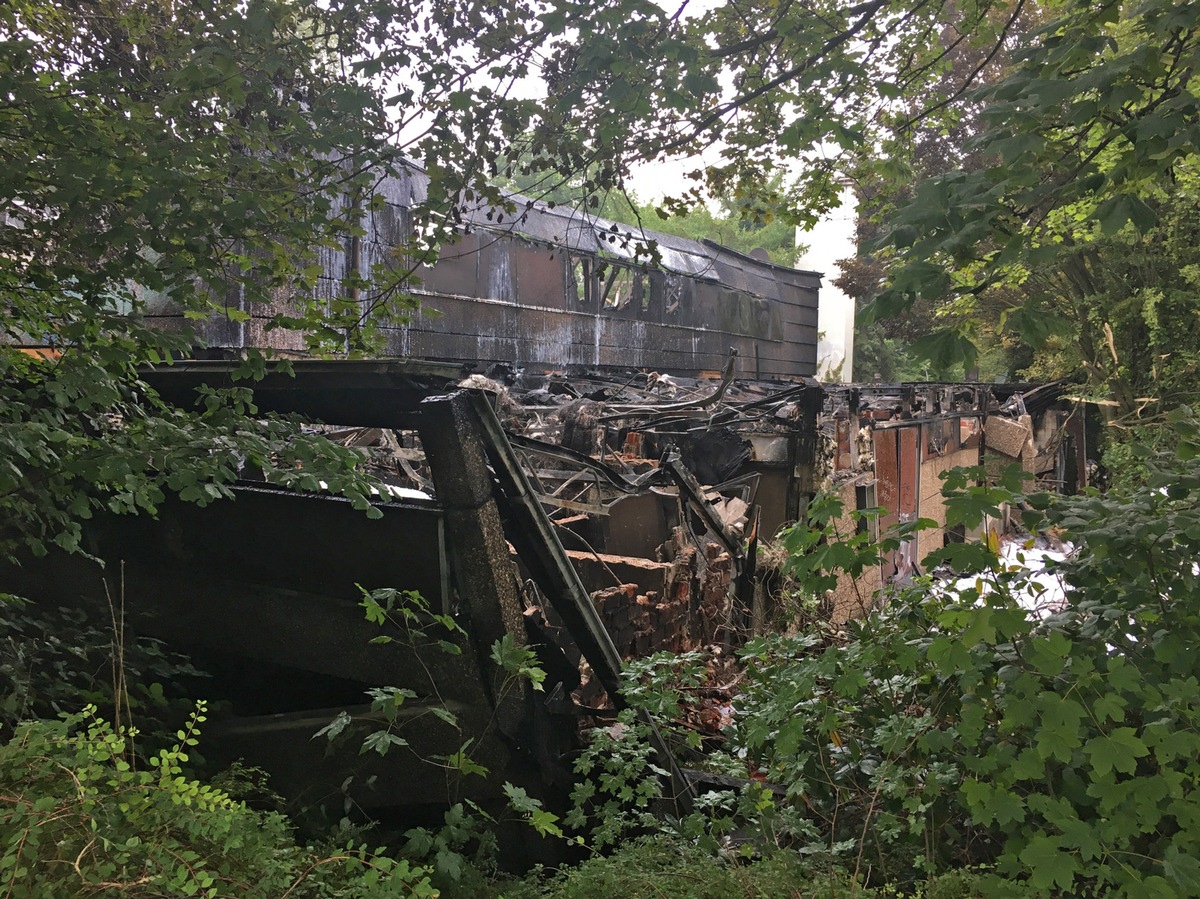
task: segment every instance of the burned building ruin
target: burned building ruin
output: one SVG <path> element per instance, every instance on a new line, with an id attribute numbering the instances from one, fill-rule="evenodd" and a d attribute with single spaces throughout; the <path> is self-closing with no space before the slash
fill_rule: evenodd
<path id="1" fill-rule="evenodd" d="M 469 751 L 490 773 L 466 788 L 475 799 L 497 798 L 506 780 L 549 791 L 567 784 L 581 721 L 610 716 L 620 705 L 621 662 L 660 650 L 728 649 L 780 623 L 767 546 L 783 526 L 803 519 L 809 501 L 821 488 L 838 492 L 846 510 L 880 508 L 879 529 L 921 516 L 945 523 L 938 474 L 953 467 L 1012 461 L 1054 487 L 1072 491 L 1084 482 L 1083 429 L 1060 385 L 917 384 L 824 386 L 815 381 L 819 274 L 783 268 L 712 244 L 653 234 L 660 256 L 651 264 L 612 236 L 613 224 L 534 204 L 508 223 L 478 213 L 415 289 L 426 311 L 385 329 L 389 358 L 367 361 L 295 360 L 292 376 L 273 370 L 252 388 L 260 411 L 299 414 L 330 438 L 357 449 L 380 484 L 373 522 L 330 493 L 296 494 L 248 478 L 234 489 L 236 500 L 203 507 L 168 502 L 158 520 L 100 516 L 87 527 L 87 557 L 56 555 L 5 572 L 13 591 L 62 603 L 104 601 L 119 573 L 131 633 L 157 639 L 208 667 L 225 712 L 212 733 L 216 753 L 267 767 L 280 791 L 299 801 L 327 801 L 331 783 L 368 811 L 448 802 L 461 787 L 410 763 Z M 300 355 L 304 345 L 232 296 L 229 304 L 250 316 L 216 318 L 200 326 L 209 358 L 146 369 L 142 375 L 167 401 L 189 407 L 201 388 L 230 386 L 237 353 L 253 347 Z M 395 260 L 426 182 L 417 171 L 381 185 L 388 203 L 364 213 L 366 236 L 322 257 L 321 291 L 341 296 L 346 277 Z M 404 758 L 368 758 L 309 739 L 341 709 L 366 726 L 365 691 L 387 683 L 413 691 Z M 462 623 L 453 656 L 433 646 L 372 642 L 381 632 L 362 615 L 362 591 L 378 588 L 418 592 L 429 609 Z M 927 529 L 853 583 L 843 579 L 829 600 L 834 622 L 865 614 L 886 584 L 910 576 L 941 542 L 970 536 Z M 489 648 L 505 638 L 533 649 L 548 675 L 544 691 L 508 690 Z M 150 319 L 165 329 L 181 326 L 179 311 L 148 297 Z M 686 804 L 689 773 L 672 769 L 673 795 Z M 453 711 L 453 723 L 429 711 L 435 706 Z"/>

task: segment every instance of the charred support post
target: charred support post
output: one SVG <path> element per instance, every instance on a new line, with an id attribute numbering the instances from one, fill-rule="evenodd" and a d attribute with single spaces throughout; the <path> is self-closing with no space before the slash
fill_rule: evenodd
<path id="1" fill-rule="evenodd" d="M 455 586 L 467 619 L 468 637 L 473 641 L 486 687 L 496 708 L 501 731 L 515 737 L 523 713 L 520 701 L 506 701 L 494 692 L 505 676 L 491 661 L 490 647 L 508 633 L 519 642 L 524 642 L 523 617 L 508 545 L 493 494 L 493 482 L 484 449 L 478 420 L 466 395 L 460 394 L 432 397 L 422 401 L 419 419 L 419 433 L 431 471 L 439 503 L 443 508 Z"/>
<path id="2" fill-rule="evenodd" d="M 802 406 L 802 422 L 798 431 L 789 442 L 789 463 L 793 472 L 788 481 L 786 507 L 789 521 L 801 521 L 807 514 L 807 503 L 816 491 L 814 472 L 817 460 L 816 436 L 818 415 L 823 401 L 823 388 L 819 385 L 807 385 Z M 852 436 L 850 441 L 851 451 L 856 454 L 856 442 Z M 856 390 L 852 402 L 857 404 Z"/>
<path id="3" fill-rule="evenodd" d="M 495 414 L 485 393 L 461 391 L 448 397 L 426 400 L 425 406 L 444 400 L 463 410 L 463 414 L 472 415 L 482 436 L 481 451 L 487 454 L 514 525 L 509 536 L 522 562 L 550 600 L 577 645 L 610 696 L 619 701 L 621 659 L 573 566 L 560 544 L 556 530 L 544 513 L 538 499 Z"/>
<path id="4" fill-rule="evenodd" d="M 1083 416 L 1073 414 L 1067 422 L 1068 435 L 1071 437 L 1074 451 L 1073 467 L 1075 475 L 1074 482 L 1071 486 L 1072 491 L 1076 493 L 1081 492 L 1089 485 L 1087 481 L 1088 476 L 1087 459 L 1086 432 Z"/>
<path id="5" fill-rule="evenodd" d="M 461 391 L 446 397 L 429 398 L 422 405 L 423 410 L 438 406 L 453 410 L 454 421 L 461 422 L 473 418 L 471 429 L 480 434 L 483 441 L 475 443 L 486 453 L 512 524 L 508 535 L 523 563 L 550 602 L 614 702 L 622 705 L 620 677 L 621 659 L 588 594 L 560 542 L 556 531 L 543 509 L 485 393 L 478 391 Z M 676 763 L 668 745 L 647 713 L 642 712 L 643 721 L 650 727 L 655 748 L 663 765 L 668 771 L 676 813 L 691 811 L 692 789 Z M 432 459 L 432 452 L 427 444 L 427 452 Z"/>

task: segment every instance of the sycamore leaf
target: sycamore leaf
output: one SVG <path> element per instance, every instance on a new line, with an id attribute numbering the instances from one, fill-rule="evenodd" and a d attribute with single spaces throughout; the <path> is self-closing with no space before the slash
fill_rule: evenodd
<path id="1" fill-rule="evenodd" d="M 1144 742 L 1138 738 L 1134 729 L 1129 727 L 1118 727 L 1108 734 L 1093 738 L 1085 745 L 1084 750 L 1090 759 L 1095 774 L 1102 777 L 1113 771 L 1125 774 L 1132 774 L 1136 769 L 1137 760 L 1148 754 L 1148 750 Z"/>
<path id="2" fill-rule="evenodd" d="M 1114 236 L 1130 221 L 1142 233 L 1149 231 L 1157 221 L 1157 215 L 1143 200 L 1133 194 L 1121 194 L 1104 201 L 1096 210 L 1095 217 L 1100 223 L 1102 232 L 1105 236 Z"/>
<path id="3" fill-rule="evenodd" d="M 1052 632 L 1044 636 L 1030 641 L 1025 651 L 1025 658 L 1039 673 L 1050 676 L 1059 674 L 1063 669 L 1066 658 L 1070 653 L 1072 647 L 1070 641 L 1060 633 Z"/>
<path id="4" fill-rule="evenodd" d="M 1019 860 L 1029 871 L 1030 883 L 1037 889 L 1049 889 L 1056 886 L 1069 892 L 1080 869 L 1079 860 L 1074 854 L 1062 851 L 1060 837 L 1039 834 L 1034 836 L 1020 853 Z"/>
<path id="5" fill-rule="evenodd" d="M 386 755 L 392 747 L 403 747 L 409 745 L 407 741 L 390 731 L 380 730 L 369 735 L 365 738 L 359 753 L 364 754 L 369 751 L 373 751 L 381 755 Z"/>
<path id="6" fill-rule="evenodd" d="M 1034 348 L 1039 347 L 1046 343 L 1051 337 L 1071 334 L 1071 324 L 1064 319 L 1030 304 L 1008 310 L 1001 316 L 1000 328 L 1008 327 L 1019 334 L 1024 341 Z"/>
<path id="7" fill-rule="evenodd" d="M 339 736 L 352 721 L 351 717 L 347 712 L 342 711 L 327 725 L 319 730 L 313 735 L 313 739 L 323 736 L 332 741 Z"/>
<path id="8" fill-rule="evenodd" d="M 910 350 L 914 356 L 927 360 L 937 369 L 945 371 L 960 362 L 968 370 L 974 367 L 977 356 L 977 348 L 969 338 L 954 330 L 942 330 L 933 332 L 919 339 L 911 346 Z"/>
<path id="9" fill-rule="evenodd" d="M 1036 735 L 1035 740 L 1038 754 L 1044 759 L 1055 758 L 1064 762 L 1069 762 L 1075 750 L 1081 745 L 1080 732 L 1081 722 L 1086 715 L 1079 703 L 1072 699 L 1065 699 L 1052 692 L 1045 692 L 1038 697 L 1037 704 L 1041 711 L 1041 726 Z"/>
<path id="10" fill-rule="evenodd" d="M 962 642 L 969 647 L 980 643 L 991 644 L 996 643 L 996 627 L 992 620 L 992 610 L 984 605 L 971 611 L 970 619 L 961 636 Z"/>
<path id="11" fill-rule="evenodd" d="M 1164 873 L 1172 881 L 1187 895 L 1200 895 L 1200 861 L 1195 856 L 1181 851 L 1176 843 L 1172 843 L 1164 854 L 1163 863 Z"/>
<path id="12" fill-rule="evenodd" d="M 1117 722 L 1124 720 L 1125 714 L 1126 701 L 1119 695 L 1112 693 L 1104 693 L 1092 705 L 1093 713 L 1102 720 Z"/>
<path id="13" fill-rule="evenodd" d="M 995 823 L 1002 826 L 1023 821 L 1026 815 L 1025 805 L 1020 796 L 1008 789 L 994 786 L 978 780 L 970 779 L 965 781 L 962 788 L 973 819 L 982 824 Z"/>

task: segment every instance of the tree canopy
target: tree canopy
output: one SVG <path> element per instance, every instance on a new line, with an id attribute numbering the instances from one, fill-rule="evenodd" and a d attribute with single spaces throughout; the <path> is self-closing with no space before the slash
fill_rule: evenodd
<path id="1" fill-rule="evenodd" d="M 697 168 L 694 193 L 664 202 L 666 210 L 685 212 L 706 192 L 751 210 L 782 170 L 795 178 L 778 210 L 793 223 L 811 224 L 847 182 L 867 191 L 871 218 L 866 246 L 878 263 L 873 274 L 859 271 L 858 286 L 869 290 L 866 320 L 917 313 L 918 350 L 940 371 L 959 361 L 973 367 L 976 339 L 1006 342 L 1011 357 L 994 363 L 1011 370 L 1031 361 L 1018 342 L 1040 347 L 1058 331 L 1083 335 L 1077 315 L 1062 315 L 1062 297 L 1049 274 L 1068 266 L 1081 249 L 1114 240 L 1153 254 L 1156 224 L 1172 197 L 1187 205 L 1179 190 L 1196 164 L 1198 15 L 1193 5 L 1156 1 L 1087 3 L 1070 0 L 914 4 L 873 0 L 861 3 L 726 3 L 701 16 L 644 9 L 620 25 L 607 23 L 608 10 L 595 10 L 596 26 L 574 48 L 558 44 L 543 113 L 527 144 L 549 170 L 571 159 L 588 161 L 590 187 L 620 186 L 632 162 L 716 150 L 720 161 Z M 1108 393 L 1125 389 L 1090 367 L 1094 389 Z M 1092 323 L 1086 338 L 1105 343 L 1101 321 Z"/>

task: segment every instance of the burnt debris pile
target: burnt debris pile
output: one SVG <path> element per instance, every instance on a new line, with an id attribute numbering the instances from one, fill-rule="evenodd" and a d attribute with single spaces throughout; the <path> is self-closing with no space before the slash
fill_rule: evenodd
<path id="1" fill-rule="evenodd" d="M 884 506 L 880 528 L 917 515 L 943 521 L 938 473 L 955 466 L 1015 462 L 1055 486 L 1073 491 L 1086 476 L 1082 427 L 1061 386 L 955 384 L 824 386 L 809 378 L 775 381 L 743 378 L 733 353 L 722 371 L 691 378 L 661 372 L 578 369 L 532 375 L 492 370 L 486 378 L 455 365 L 413 361 L 293 362 L 294 376 L 272 371 L 253 388 L 258 409 L 303 415 L 330 438 L 360 451 L 378 482 L 374 521 L 330 493 L 295 494 L 247 478 L 232 501 L 206 507 L 168 502 L 159 519 L 99 518 L 88 526 L 90 555 L 34 560 L 9 572 L 12 591 L 55 602 L 104 601 L 115 571 L 122 572 L 129 636 L 162 639 L 209 671 L 226 713 L 213 732 L 213 752 L 270 769 L 276 790 L 301 802 L 352 803 L 369 810 L 436 804 L 463 797 L 500 801 L 505 781 L 548 796 L 568 785 L 582 723 L 621 709 L 621 662 L 653 653 L 717 647 L 717 657 L 778 622 L 775 533 L 801 517 L 817 489 L 837 490 L 847 510 Z M 393 725 L 406 744 L 403 754 L 361 755 L 358 744 L 309 739 L 341 710 L 349 714 L 348 732 L 374 726 L 366 692 L 386 685 L 412 692 Z M 828 601 L 835 622 L 866 612 L 880 586 L 913 573 L 927 550 L 958 535 L 926 530 L 856 582 L 842 581 Z M 384 587 L 421 595 L 420 621 L 448 615 L 463 632 L 428 641 L 385 631 L 363 615 L 363 594 Z M 191 361 L 145 375 L 170 402 L 194 403 L 198 387 L 228 385 L 233 365 Z M 513 681 L 497 645 L 530 649 L 547 678 L 539 691 Z M 488 775 L 463 780 L 444 763 L 467 753 Z M 672 796 L 685 805 L 691 792 L 684 772 L 671 769 Z M 711 728 L 719 728 L 727 695 L 714 699 Z M 441 758 L 442 766 L 426 770 L 412 760 Z"/>

